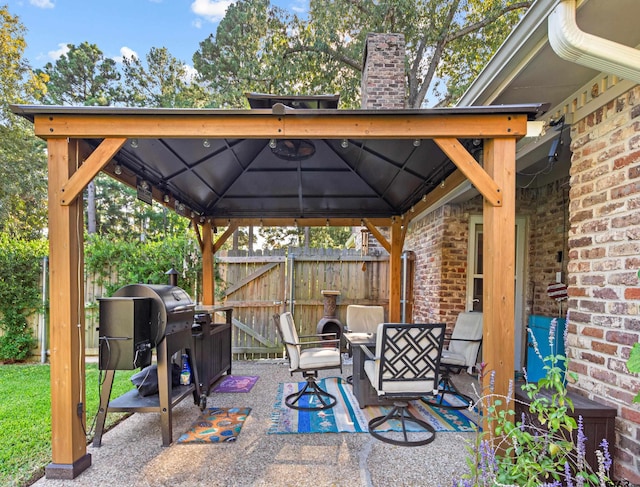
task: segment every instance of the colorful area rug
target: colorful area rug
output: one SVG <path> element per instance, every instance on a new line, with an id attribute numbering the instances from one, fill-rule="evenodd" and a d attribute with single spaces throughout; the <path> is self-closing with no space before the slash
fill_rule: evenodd
<path id="1" fill-rule="evenodd" d="M 202 444 L 211 443 L 234 442 L 239 434 L 246 418 L 249 414 L 252 408 L 210 408 L 205 410 L 191 426 L 189 430 L 178 439 L 176 443 L 187 444 Z"/>
<path id="2" fill-rule="evenodd" d="M 213 391 L 215 393 L 229 393 L 231 392 L 246 393 L 250 391 L 259 378 L 259 376 L 238 376 L 226 375 L 221 382 L 216 385 Z"/>
<path id="3" fill-rule="evenodd" d="M 319 381 L 320 386 L 338 399 L 337 405 L 332 408 L 321 411 L 300 411 L 289 408 L 284 403 L 284 398 L 298 390 L 304 386 L 304 382 L 296 383 L 280 383 L 271 419 L 272 423 L 268 433 L 273 434 L 314 433 L 368 433 L 368 421 L 389 411 L 389 407 L 371 406 L 361 409 L 352 391 L 352 386 L 341 378 L 331 377 Z M 417 417 L 432 425 L 437 432 L 471 432 L 477 429 L 476 423 L 465 414 L 474 414 L 467 411 L 453 410 L 431 407 L 420 401 L 411 401 L 410 406 L 411 412 Z M 388 430 L 401 431 L 399 422 L 391 422 Z"/>

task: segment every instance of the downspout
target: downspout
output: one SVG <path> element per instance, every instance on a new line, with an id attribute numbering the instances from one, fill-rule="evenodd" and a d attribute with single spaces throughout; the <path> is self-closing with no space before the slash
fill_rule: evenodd
<path id="1" fill-rule="evenodd" d="M 548 18 L 548 36 L 551 47 L 558 56 L 566 60 L 592 68 L 605 73 L 610 73 L 620 77 L 640 83 L 640 50 L 586 33 L 580 30 L 576 22 L 576 0 L 561 0 L 559 4 L 553 9 Z"/>

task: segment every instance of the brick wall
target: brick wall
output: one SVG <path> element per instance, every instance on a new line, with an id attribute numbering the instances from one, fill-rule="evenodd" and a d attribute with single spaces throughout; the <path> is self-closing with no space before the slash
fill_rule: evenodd
<path id="1" fill-rule="evenodd" d="M 469 233 L 469 215 L 482 215 L 482 201 L 480 196 L 462 204 L 447 205 L 412 223 L 407 233 L 404 249 L 414 251 L 416 255 L 414 290 L 414 320 L 444 321 L 452 326 L 458 313 L 465 310 Z M 524 307 L 525 321 L 532 314 L 558 316 L 560 307 L 558 302 L 548 297 L 547 288 L 549 283 L 555 282 L 556 272 L 563 271 L 563 282 L 566 283 L 568 216 L 568 177 L 536 189 L 519 189 L 517 193 L 516 210 L 518 215 L 527 217 L 526 282 L 524 293 Z M 557 262 L 558 251 L 563 252 L 564 262 Z M 566 311 L 566 302 L 563 302 L 563 311 Z"/>
<path id="2" fill-rule="evenodd" d="M 640 339 L 640 286 L 637 275 L 640 264 L 640 86 L 632 90 L 572 125 L 572 158 L 570 204 L 569 264 L 569 322 L 570 368 L 579 375 L 577 385 L 580 392 L 597 401 L 617 408 L 616 433 L 615 476 L 640 484 L 640 405 L 632 403 L 632 397 L 640 387 L 640 378 L 627 372 L 626 361 L 631 346 Z"/>
<path id="3" fill-rule="evenodd" d="M 367 37 L 364 55 L 364 64 L 361 82 L 361 105 L 363 109 L 405 109 L 405 42 L 403 34 L 384 34 L 370 33 Z"/>
<path id="4" fill-rule="evenodd" d="M 556 282 L 556 272 L 562 272 L 561 282 L 567 284 L 567 264 L 568 260 L 567 249 L 568 223 L 568 178 L 563 179 L 532 191 L 527 191 L 534 199 L 525 204 L 526 198 L 522 199 L 519 208 L 519 214 L 529 214 L 528 268 L 527 305 L 525 309 L 527 314 L 550 316 L 557 316 L 566 311 L 566 301 L 559 302 L 549 297 L 547 293 L 548 285 Z"/>

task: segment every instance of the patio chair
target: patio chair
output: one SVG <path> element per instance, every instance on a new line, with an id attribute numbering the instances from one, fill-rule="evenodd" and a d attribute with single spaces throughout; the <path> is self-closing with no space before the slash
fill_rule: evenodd
<path id="1" fill-rule="evenodd" d="M 370 435 L 384 442 L 402 446 L 416 446 L 428 444 L 435 439 L 435 430 L 431 425 L 413 415 L 408 408 L 410 400 L 419 399 L 427 394 L 435 394 L 437 390 L 440 358 L 445 334 L 445 324 L 397 324 L 381 323 L 377 327 L 375 357 L 367 347 L 362 348 L 369 358 L 365 360 L 364 367 L 367 377 L 378 395 L 393 401 L 393 405 L 388 414 L 371 419 L 368 424 Z M 393 420 L 399 421 L 402 433 L 384 430 L 383 424 Z"/>
<path id="2" fill-rule="evenodd" d="M 434 400 L 424 398 L 423 402 L 433 406 L 451 409 L 465 409 L 474 401 L 460 391 L 451 380 L 452 375 L 461 373 L 466 368 L 470 374 L 477 361 L 483 335 L 483 316 L 481 312 L 462 312 L 458 316 L 452 332 L 447 338 L 449 342 L 447 348 L 442 352 L 440 381 L 438 389 L 438 397 Z M 458 399 L 445 402 L 446 394 Z"/>
<path id="3" fill-rule="evenodd" d="M 345 332 L 355 334 L 375 334 L 378 324 L 384 322 L 384 308 L 381 306 L 357 305 L 348 305 L 346 315 L 346 327 Z M 353 383 L 353 375 L 346 377 L 347 382 Z M 349 353 L 351 356 L 351 348 L 349 348 Z"/>
<path id="4" fill-rule="evenodd" d="M 340 351 L 340 340 L 335 333 L 314 335 L 298 335 L 292 314 L 288 311 L 280 315 L 273 316 L 281 341 L 285 345 L 291 376 L 295 372 L 301 372 L 306 381 L 305 386 L 299 391 L 286 397 L 285 404 L 292 409 L 314 411 L 332 408 L 337 402 L 337 398 L 321 388 L 317 383 L 318 371 L 326 369 L 342 369 L 342 355 Z M 330 334 L 335 339 L 328 339 Z M 308 397 L 307 401 L 301 400 Z"/>

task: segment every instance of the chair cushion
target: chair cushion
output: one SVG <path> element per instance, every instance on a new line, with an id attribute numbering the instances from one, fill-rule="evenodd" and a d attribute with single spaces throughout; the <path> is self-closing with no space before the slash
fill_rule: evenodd
<path id="1" fill-rule="evenodd" d="M 482 325 L 483 327 L 483 314 L 479 312 L 463 312 L 458 315 L 448 348 L 449 352 L 464 356 L 464 363 L 458 365 L 473 366 L 475 364 L 480 346 L 480 341 L 475 341 L 471 342 L 466 340 L 481 340 L 483 336 Z"/>
<path id="2" fill-rule="evenodd" d="M 317 347 L 313 348 L 308 348 L 301 351 L 299 359 L 299 369 L 309 369 L 331 367 L 340 367 L 341 363 L 341 356 L 339 348 L 321 347 Z"/>
<path id="3" fill-rule="evenodd" d="M 447 350 L 443 350 L 441 356 L 441 365 L 467 366 L 467 361 L 465 355 Z"/>
<path id="4" fill-rule="evenodd" d="M 352 332 L 375 333 L 378 325 L 384 321 L 384 308 L 381 306 L 349 305 L 347 307 L 346 320 L 346 326 L 348 330 Z"/>
<path id="5" fill-rule="evenodd" d="M 423 395 L 431 394 L 436 389 L 434 381 L 430 380 L 420 381 L 403 381 L 385 382 L 384 386 L 384 390 L 378 388 L 378 380 L 379 382 L 376 360 L 365 360 L 364 365 L 365 372 L 371 384 L 380 396 L 387 394 L 401 394 L 408 397 L 419 397 Z"/>

